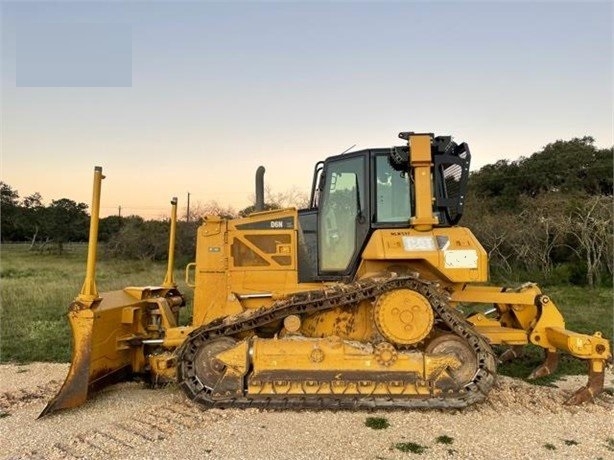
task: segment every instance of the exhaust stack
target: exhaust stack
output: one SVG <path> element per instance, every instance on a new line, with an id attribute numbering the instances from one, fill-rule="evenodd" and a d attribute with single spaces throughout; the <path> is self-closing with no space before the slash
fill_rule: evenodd
<path id="1" fill-rule="evenodd" d="M 264 179 L 265 169 L 263 166 L 259 166 L 256 173 L 256 178 L 255 182 L 256 190 L 256 194 L 255 211 L 259 212 L 264 210 Z"/>

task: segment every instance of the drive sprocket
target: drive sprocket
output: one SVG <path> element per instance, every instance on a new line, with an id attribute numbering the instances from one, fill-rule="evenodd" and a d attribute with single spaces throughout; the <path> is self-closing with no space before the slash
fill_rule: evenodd
<path id="1" fill-rule="evenodd" d="M 434 322 L 434 313 L 429 300 L 419 293 L 408 289 L 397 289 L 385 292 L 378 297 L 374 307 L 374 318 L 378 329 L 382 336 L 392 343 L 402 346 L 417 344 L 425 338 L 431 332 Z"/>

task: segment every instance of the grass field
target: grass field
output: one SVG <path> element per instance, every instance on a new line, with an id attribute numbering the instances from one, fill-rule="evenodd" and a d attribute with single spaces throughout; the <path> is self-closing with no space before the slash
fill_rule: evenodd
<path id="1" fill-rule="evenodd" d="M 1 302 L 0 333 L 0 362 L 70 361 L 70 332 L 66 317 L 67 306 L 79 292 L 84 275 L 86 245 L 69 246 L 66 254 L 62 256 L 29 252 L 26 245 L 3 245 L 0 254 L 0 296 Z M 568 328 L 578 332 L 589 333 L 599 330 L 608 338 L 613 338 L 613 324 L 612 289 L 590 289 L 573 286 L 548 287 L 547 292 L 560 308 L 566 320 Z M 118 289 L 130 285 L 148 285 L 162 283 L 166 265 L 142 261 L 108 260 L 103 257 L 97 264 L 97 285 L 100 292 Z M 500 373 L 524 378 L 541 360 L 541 349 L 529 348 L 525 359 L 501 366 Z M 184 325 L 191 313 L 191 291 L 183 282 L 183 267 L 178 267 L 174 277 L 188 300 L 188 308 L 183 311 L 181 317 Z M 562 358 L 561 373 L 586 373 L 585 364 L 576 359 Z"/>
<path id="2" fill-rule="evenodd" d="M 27 245 L 3 245 L 0 249 L 0 362 L 70 361 L 70 348 L 71 334 L 66 315 L 68 305 L 80 291 L 84 278 L 87 245 L 70 245 L 63 256 L 30 252 Z M 103 257 L 97 263 L 96 281 L 99 292 L 114 290 L 129 286 L 162 284 L 166 268 L 165 264 L 144 261 L 108 260 Z M 191 300 L 191 291 L 183 282 L 183 267 L 177 267 L 175 278 L 180 290 Z M 185 310 L 181 315 L 184 322 L 190 312 Z"/>

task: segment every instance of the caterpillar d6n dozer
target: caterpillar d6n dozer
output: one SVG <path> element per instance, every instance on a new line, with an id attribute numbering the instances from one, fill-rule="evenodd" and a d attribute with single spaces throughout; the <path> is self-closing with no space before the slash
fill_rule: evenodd
<path id="1" fill-rule="evenodd" d="M 96 169 L 87 274 L 82 292 L 68 309 L 73 333 L 73 361 L 65 384 L 41 414 L 82 404 L 93 390 L 111 382 L 145 374 L 154 382 L 176 381 L 188 397 L 204 406 L 294 408 L 459 408 L 484 400 L 495 381 L 497 360 L 490 346 L 501 345 L 509 348 L 500 358 L 510 358 L 521 347 L 530 344 L 544 348 L 546 359 L 532 374 L 534 378 L 554 372 L 560 350 L 588 362 L 589 382 L 569 399 L 570 404 L 588 401 L 603 390 L 604 366 L 611 360 L 610 343 L 598 333 L 587 335 L 569 332 L 554 302 L 531 283 L 512 289 L 488 286 L 488 256 L 469 229 L 457 226 L 463 210 L 469 172 L 470 152 L 466 143 L 456 144 L 450 137 L 405 131 L 398 136 L 407 142 L 401 147 L 368 149 L 327 158 L 316 164 L 309 208 L 263 211 L 262 167 L 257 174 L 256 211 L 245 218 L 228 220 L 208 215 L 197 231 L 196 262 L 186 268 L 186 282 L 195 289 L 191 325 L 180 326 L 177 313 L 185 303 L 172 277 L 176 204 L 173 200 L 168 270 L 162 286 L 129 287 L 120 291 L 98 294 L 94 281 L 98 211 L 102 171 Z M 457 307 L 464 304 L 482 305 L 480 312 L 464 316 Z"/>

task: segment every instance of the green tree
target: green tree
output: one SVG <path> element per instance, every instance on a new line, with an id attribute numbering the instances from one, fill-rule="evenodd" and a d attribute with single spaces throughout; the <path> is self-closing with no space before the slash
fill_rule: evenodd
<path id="1" fill-rule="evenodd" d="M 25 235 L 29 237 L 31 242 L 30 249 L 32 250 L 37 242 L 37 238 L 43 226 L 45 210 L 40 193 L 36 192 L 35 193 L 26 197 L 22 200 L 21 215 L 21 220 L 20 225 L 22 228 Z"/>
<path id="2" fill-rule="evenodd" d="M 566 193 L 592 195 L 609 195 L 613 194 L 614 174 L 612 168 L 613 149 L 597 149 L 594 144 L 594 139 L 589 136 L 564 141 L 559 140 L 545 146 L 542 150 L 527 157 L 522 157 L 516 161 L 500 160 L 493 164 L 485 166 L 470 175 L 469 187 L 482 199 L 486 199 L 492 212 L 503 212 L 521 209 L 520 196 L 533 198 L 546 193 Z"/>
<path id="3" fill-rule="evenodd" d="M 124 218 L 116 215 L 113 215 L 100 219 L 99 223 L 99 227 L 98 240 L 102 242 L 107 242 L 120 231 Z"/>
<path id="4" fill-rule="evenodd" d="M 61 254 L 64 248 L 64 243 L 71 241 L 83 241 L 87 240 L 89 218 L 86 212 L 88 206 L 84 203 L 78 203 L 72 200 L 65 198 L 57 200 L 53 200 L 49 206 L 44 210 L 44 233 L 56 243 L 58 253 Z"/>
<path id="5" fill-rule="evenodd" d="M 162 260 L 166 258 L 168 250 L 168 245 L 169 223 L 155 220 L 145 221 L 140 216 L 130 216 L 124 219 L 121 229 L 109 239 L 108 248 L 108 252 L 113 256 L 117 257 L 146 260 Z"/>
<path id="6" fill-rule="evenodd" d="M 18 235 L 18 223 L 17 223 L 19 212 L 19 193 L 9 185 L 3 182 L 0 182 L 0 203 L 1 235 L 2 241 L 13 241 Z"/>
<path id="7" fill-rule="evenodd" d="M 484 200 L 488 205 L 489 211 L 496 212 L 502 209 L 515 209 L 520 192 L 518 184 L 515 179 L 520 176 L 518 165 L 507 160 L 499 160 L 496 163 L 484 166 L 479 171 L 471 173 L 469 180 L 469 187 L 479 199 Z"/>
<path id="8" fill-rule="evenodd" d="M 612 194 L 612 149 L 597 149 L 594 145 L 594 139 L 589 136 L 580 138 L 574 138 L 568 141 L 559 140 L 545 146 L 542 151 L 535 153 L 529 157 L 517 161 L 521 174 L 518 179 L 521 189 L 526 195 L 535 196 L 540 193 L 552 191 L 559 191 L 567 193 L 582 192 L 589 195 Z"/>
<path id="9" fill-rule="evenodd" d="M 506 279 L 520 275 L 548 282 L 553 280 L 585 283 L 592 286 L 598 284 L 606 273 L 611 275 L 614 270 L 614 255 L 612 198 L 613 190 L 612 149 L 597 149 L 593 137 L 585 137 L 552 142 L 532 155 L 514 161 L 502 160 L 471 173 L 463 224 L 471 228 L 489 253 L 494 276 Z"/>

